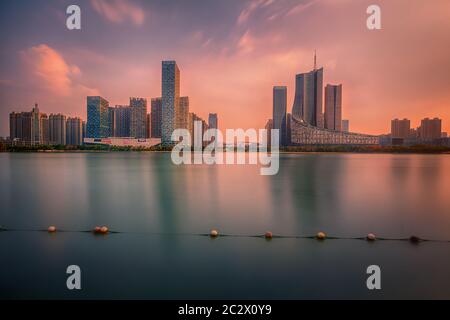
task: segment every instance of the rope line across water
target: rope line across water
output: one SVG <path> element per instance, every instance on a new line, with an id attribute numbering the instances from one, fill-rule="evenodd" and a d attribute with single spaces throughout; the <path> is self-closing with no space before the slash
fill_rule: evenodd
<path id="1" fill-rule="evenodd" d="M 56 227 L 51 226 L 47 229 L 29 229 L 11 228 L 1 227 L 0 225 L 0 232 L 38 232 L 57 233 L 91 233 L 104 235 L 109 234 L 138 234 L 161 235 L 184 236 L 200 236 L 216 238 L 217 237 L 243 237 L 247 238 L 284 239 L 290 238 L 294 239 L 341 240 L 388 241 L 408 241 L 416 243 L 421 242 L 437 242 L 450 243 L 450 240 L 427 239 L 414 236 L 406 238 L 375 237 L 372 233 L 367 236 L 361 237 L 327 236 L 324 233 L 320 232 L 316 235 L 274 235 L 270 232 L 263 234 L 220 234 L 215 230 L 213 230 L 209 233 L 167 233 L 145 232 L 135 232 L 110 230 L 105 227 L 97 227 L 93 230 L 72 230 L 60 229 L 56 230 Z M 106 228 L 103 231 L 102 228 Z"/>

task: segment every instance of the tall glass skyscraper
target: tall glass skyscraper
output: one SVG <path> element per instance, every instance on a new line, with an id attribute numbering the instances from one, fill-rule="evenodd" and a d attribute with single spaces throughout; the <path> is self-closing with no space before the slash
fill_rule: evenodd
<path id="1" fill-rule="evenodd" d="M 162 64 L 162 127 L 161 132 L 162 144 L 172 144 L 171 137 L 173 131 L 175 127 L 175 109 L 179 107 L 180 89 L 180 72 L 175 61 L 163 61 Z"/>
<path id="2" fill-rule="evenodd" d="M 280 143 L 283 146 L 286 142 L 286 126 L 287 120 L 286 116 L 287 106 L 287 86 L 273 86 L 273 117 L 272 119 L 273 129 L 279 129 Z"/>
<path id="3" fill-rule="evenodd" d="M 342 85 L 332 85 L 328 84 L 325 88 L 325 105 L 324 128 L 338 131 L 342 131 Z"/>
<path id="4" fill-rule="evenodd" d="M 109 108 L 108 110 L 109 103 L 107 100 L 99 96 L 87 96 L 87 119 L 86 138 L 104 138 L 108 137 L 110 133 L 109 120 Z"/>
<path id="5" fill-rule="evenodd" d="M 311 125 L 323 128 L 323 109 L 322 105 L 323 85 L 323 68 L 315 69 L 307 73 L 298 74 L 296 77 L 296 89 L 292 113 L 293 117 L 299 120 L 302 120 Z"/>

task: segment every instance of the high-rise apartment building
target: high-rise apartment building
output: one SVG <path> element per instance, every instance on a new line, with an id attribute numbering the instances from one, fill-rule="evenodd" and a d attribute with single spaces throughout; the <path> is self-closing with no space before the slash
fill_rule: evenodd
<path id="1" fill-rule="evenodd" d="M 130 98 L 131 118 L 130 131 L 131 137 L 138 138 L 146 138 L 147 110 L 147 100 L 144 98 Z"/>
<path id="2" fill-rule="evenodd" d="M 66 145 L 66 116 L 61 114 L 50 114 L 49 119 L 49 136 L 50 144 L 55 145 Z"/>
<path id="3" fill-rule="evenodd" d="M 395 119 L 391 120 L 391 137 L 394 138 L 401 138 L 405 139 L 411 136 L 411 133 L 410 120 L 406 119 L 399 120 L 401 119 Z"/>
<path id="4" fill-rule="evenodd" d="M 308 73 L 304 73 L 296 75 L 296 88 L 292 113 L 293 117 L 297 119 L 302 120 L 311 125 L 323 128 L 323 110 L 322 105 L 323 83 L 323 68 L 319 69 L 315 69 Z"/>
<path id="5" fill-rule="evenodd" d="M 99 96 L 87 96 L 87 120 L 86 137 L 91 138 L 105 138 L 110 135 L 109 116 L 109 102 L 105 99 Z"/>
<path id="6" fill-rule="evenodd" d="M 342 85 L 332 85 L 328 84 L 325 88 L 325 104 L 324 127 L 327 129 L 339 131 L 343 130 L 342 129 Z"/>
<path id="7" fill-rule="evenodd" d="M 419 131 L 419 138 L 422 140 L 432 140 L 441 138 L 442 127 L 442 123 L 441 119 L 437 118 L 432 119 L 426 118 L 422 120 L 421 121 L 421 125 L 418 131 Z"/>
<path id="8" fill-rule="evenodd" d="M 151 113 L 148 113 L 146 117 L 146 138 L 151 138 Z"/>
<path id="9" fill-rule="evenodd" d="M 31 112 L 20 112 L 18 113 L 14 112 L 10 113 L 10 140 L 18 140 L 21 144 L 29 145 L 48 144 L 49 137 L 48 134 L 48 118 L 46 114 L 40 113 L 39 109 L 37 103 Z"/>
<path id="10" fill-rule="evenodd" d="M 83 122 L 81 118 L 75 117 L 74 118 L 68 117 L 66 123 L 66 144 L 69 145 L 82 145 L 83 143 Z"/>
<path id="11" fill-rule="evenodd" d="M 154 138 L 161 138 L 162 115 L 162 99 L 160 98 L 155 98 L 151 99 L 151 137 Z"/>
<path id="12" fill-rule="evenodd" d="M 173 131 L 175 127 L 175 111 L 179 104 L 180 90 L 180 72 L 178 67 L 175 61 L 163 61 L 162 64 L 162 130 L 161 128 L 162 142 L 164 144 L 174 144 L 171 140 L 171 136 Z"/>
<path id="13" fill-rule="evenodd" d="M 131 126 L 131 114 L 132 112 L 130 107 L 125 105 L 117 105 L 114 109 L 114 136 L 117 137 L 130 137 L 131 135 L 130 124 Z"/>
<path id="14" fill-rule="evenodd" d="M 267 131 L 267 138 L 266 136 L 267 142 L 267 146 L 270 147 L 271 145 L 271 131 L 273 128 L 273 120 L 271 119 L 269 119 L 266 124 L 265 127 L 265 128 Z"/>
<path id="15" fill-rule="evenodd" d="M 284 145 L 286 142 L 286 129 L 287 119 L 286 115 L 287 103 L 287 86 L 273 86 L 273 116 L 272 121 L 273 125 L 273 129 L 278 129 L 280 138 L 280 145 Z"/>

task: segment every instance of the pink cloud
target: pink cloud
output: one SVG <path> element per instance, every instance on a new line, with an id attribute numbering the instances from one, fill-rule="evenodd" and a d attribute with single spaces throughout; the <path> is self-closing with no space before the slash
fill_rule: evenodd
<path id="1" fill-rule="evenodd" d="M 91 4 L 95 11 L 104 17 L 108 20 L 114 23 L 121 23 L 129 19 L 134 24 L 139 26 L 143 24 L 145 19 L 145 14 L 142 8 L 139 7 L 127 0 L 91 0 Z"/>
<path id="2" fill-rule="evenodd" d="M 73 94 L 87 93 L 92 94 L 98 93 L 98 90 L 90 88 L 82 84 L 76 82 L 74 78 L 81 76 L 82 72 L 78 66 L 67 63 L 61 54 L 54 49 L 45 44 L 41 44 L 20 52 L 21 57 L 25 67 L 25 71 L 27 75 L 27 79 L 32 82 L 35 86 L 42 87 L 55 96 L 69 96 Z"/>

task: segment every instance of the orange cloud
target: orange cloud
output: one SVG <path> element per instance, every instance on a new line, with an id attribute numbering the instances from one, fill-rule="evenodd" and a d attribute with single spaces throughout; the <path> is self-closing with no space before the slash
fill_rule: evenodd
<path id="1" fill-rule="evenodd" d="M 114 23 L 121 23 L 129 19 L 130 21 L 136 25 L 143 25 L 145 18 L 145 14 L 143 10 L 139 7 L 132 3 L 127 0 L 91 0 L 91 4 L 95 11 L 110 21 Z"/>

